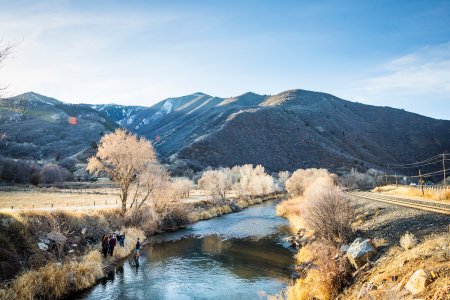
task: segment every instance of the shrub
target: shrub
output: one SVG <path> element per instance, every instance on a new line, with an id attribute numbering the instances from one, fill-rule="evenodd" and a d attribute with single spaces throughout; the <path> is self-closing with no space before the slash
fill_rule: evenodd
<path id="1" fill-rule="evenodd" d="M 358 172 L 356 169 L 352 168 L 351 172 L 340 177 L 339 179 L 340 183 L 346 187 L 351 188 L 367 189 L 372 188 L 384 183 L 385 179 L 384 178 L 384 174 L 381 170 L 371 169 L 367 170 L 367 172 L 363 173 Z"/>
<path id="2" fill-rule="evenodd" d="M 407 250 L 411 249 L 417 245 L 417 240 L 413 233 L 406 232 L 400 239 L 400 243 L 401 247 L 405 250 Z"/>
<path id="3" fill-rule="evenodd" d="M 304 210 L 304 217 L 307 227 L 315 232 L 321 238 L 337 243 L 344 243 L 349 239 L 352 233 L 352 229 L 351 225 L 356 215 L 356 209 L 344 195 L 335 187 L 325 185 L 317 184 L 314 190 L 308 192 L 312 194 L 308 196 L 310 200 L 306 203 Z"/>
<path id="4" fill-rule="evenodd" d="M 71 176 L 70 172 L 65 169 L 60 167 L 60 166 L 53 164 L 52 164 L 44 166 L 41 170 L 40 175 L 41 183 L 53 183 L 62 182 L 68 180 Z"/>
<path id="5" fill-rule="evenodd" d="M 291 197 L 301 196 L 304 192 L 307 187 L 308 187 L 314 182 L 320 178 L 327 181 L 332 185 L 336 182 L 336 175 L 330 173 L 325 169 L 318 169 L 312 168 L 310 169 L 302 169 L 296 170 L 286 182 L 286 189 Z"/>
<path id="6" fill-rule="evenodd" d="M 348 275 L 346 271 L 347 269 L 345 260 L 340 258 L 333 259 L 340 251 L 332 244 L 321 241 L 316 241 L 302 248 L 296 256 L 297 262 L 300 265 L 306 266 L 307 272 L 304 276 L 296 281 L 294 285 L 288 287 L 286 292 L 288 300 L 300 300 L 319 299 L 328 300 L 335 299 L 346 280 Z"/>
<path id="7" fill-rule="evenodd" d="M 16 159 L 4 158 L 0 158 L 0 179 L 3 181 L 17 183 L 28 183 L 30 182 L 34 184 L 36 178 L 36 174 L 39 174 L 40 170 L 40 166 L 33 162 L 24 160 Z"/>
<path id="8" fill-rule="evenodd" d="M 59 162 L 59 166 L 66 169 L 70 171 L 74 171 L 75 166 L 77 162 L 77 160 L 69 157 L 70 158 L 65 158 L 60 161 Z"/>

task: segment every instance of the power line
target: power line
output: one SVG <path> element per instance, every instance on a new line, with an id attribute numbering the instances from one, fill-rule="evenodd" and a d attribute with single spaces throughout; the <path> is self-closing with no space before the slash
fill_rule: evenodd
<path id="1" fill-rule="evenodd" d="M 404 178 L 413 178 L 426 177 L 430 177 L 441 174 L 445 172 L 450 171 L 450 169 L 444 169 L 446 170 L 441 170 L 428 173 L 419 175 L 405 176 L 401 176 Z M 397 175 L 393 175 L 389 174 L 388 177 L 394 177 Z M 397 176 L 399 176 L 398 174 Z"/>
<path id="2" fill-rule="evenodd" d="M 414 166 L 406 166 L 392 167 L 398 169 L 402 168 L 403 169 L 407 168 L 411 169 L 412 168 L 416 168 L 424 166 L 431 165 L 439 163 L 443 162 L 442 161 L 442 159 L 438 158 L 437 160 L 430 162 Z M 450 160 L 450 159 L 446 159 L 446 160 Z"/>
<path id="3" fill-rule="evenodd" d="M 441 159 L 443 155 L 445 156 L 445 154 L 444 154 L 439 154 L 432 157 L 425 159 L 421 161 L 413 162 L 415 163 L 402 164 L 398 164 L 390 165 L 390 166 L 395 168 L 400 167 L 415 167 L 418 165 L 425 163 L 429 163 L 436 160 Z"/>

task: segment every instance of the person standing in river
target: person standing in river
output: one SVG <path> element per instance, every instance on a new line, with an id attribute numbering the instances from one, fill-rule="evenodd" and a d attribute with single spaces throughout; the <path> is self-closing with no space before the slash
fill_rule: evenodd
<path id="1" fill-rule="evenodd" d="M 137 238 L 136 246 L 135 247 L 135 251 L 138 256 L 139 256 L 140 252 L 141 245 L 140 240 L 141 239 Z"/>

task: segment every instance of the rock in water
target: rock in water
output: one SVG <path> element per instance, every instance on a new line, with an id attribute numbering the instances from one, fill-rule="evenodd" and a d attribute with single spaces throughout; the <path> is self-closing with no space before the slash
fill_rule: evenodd
<path id="1" fill-rule="evenodd" d="M 409 279 L 405 286 L 406 289 L 414 295 L 420 294 L 421 293 L 425 290 L 427 286 L 431 281 L 429 276 L 425 270 L 421 269 L 417 269 Z"/>
<path id="2" fill-rule="evenodd" d="M 361 238 L 356 238 L 353 242 L 349 247 L 347 251 L 347 256 L 352 265 L 357 269 L 358 269 L 365 265 L 377 252 L 375 247 L 369 239 L 364 240 Z"/>

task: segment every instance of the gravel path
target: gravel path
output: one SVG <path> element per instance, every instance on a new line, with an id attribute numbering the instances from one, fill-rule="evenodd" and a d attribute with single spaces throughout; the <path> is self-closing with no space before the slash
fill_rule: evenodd
<path id="1" fill-rule="evenodd" d="M 450 228 L 450 216 L 443 215 L 400 206 L 356 197 L 352 197 L 353 201 L 357 204 L 359 214 L 365 214 L 365 223 L 360 227 L 360 231 L 369 237 L 385 238 L 390 243 L 398 243 L 401 236 L 408 231 L 412 233 L 419 239 L 431 234 L 449 232 Z"/>

